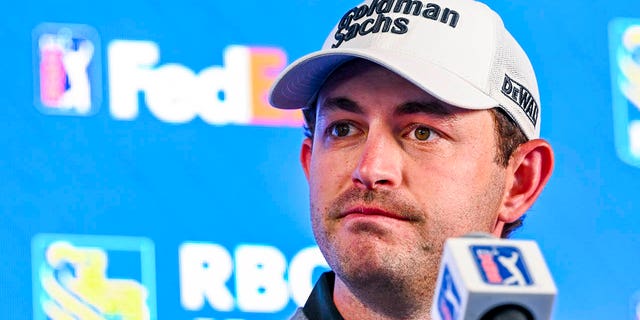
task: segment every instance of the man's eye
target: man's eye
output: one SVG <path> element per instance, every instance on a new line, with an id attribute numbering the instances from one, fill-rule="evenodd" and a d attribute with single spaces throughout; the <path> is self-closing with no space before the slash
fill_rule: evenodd
<path id="1" fill-rule="evenodd" d="M 345 137 L 353 134 L 354 130 L 353 126 L 349 123 L 336 123 L 330 127 L 330 132 L 331 136 L 338 137 Z"/>
<path id="2" fill-rule="evenodd" d="M 416 126 L 411 134 L 416 140 L 423 141 L 427 141 L 432 139 L 436 137 L 437 133 L 432 129 L 428 127 L 424 126 Z"/>

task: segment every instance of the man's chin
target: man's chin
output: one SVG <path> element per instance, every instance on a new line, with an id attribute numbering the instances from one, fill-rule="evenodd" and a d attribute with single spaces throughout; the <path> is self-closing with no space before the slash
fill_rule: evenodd
<path id="1" fill-rule="evenodd" d="M 386 264 L 372 261 L 360 261 L 353 263 L 342 263 L 338 269 L 334 271 L 343 281 L 351 286 L 355 285 L 356 286 L 364 284 L 371 286 L 377 283 L 384 283 L 388 282 L 392 279 L 398 278 L 400 274 L 398 270 Z"/>
<path id="2" fill-rule="evenodd" d="M 360 232 L 351 235 L 343 242 L 341 248 L 335 248 L 336 258 L 334 269 L 340 273 L 348 274 L 352 277 L 363 278 L 382 276 L 400 272 L 398 268 L 402 263 L 402 255 L 397 252 L 403 252 L 407 248 L 399 248 L 387 242 L 374 233 L 368 232 Z"/>
<path id="3" fill-rule="evenodd" d="M 355 224 L 349 228 L 343 228 L 332 237 L 331 245 L 326 248 L 327 260 L 334 271 L 353 281 L 357 280 L 368 281 L 384 278 L 391 278 L 396 280 L 414 277 L 423 273 L 420 269 L 437 270 L 440 258 L 440 252 L 433 251 L 431 247 L 421 245 L 413 238 L 408 236 L 409 232 L 398 233 L 396 229 L 391 230 L 377 224 Z"/>

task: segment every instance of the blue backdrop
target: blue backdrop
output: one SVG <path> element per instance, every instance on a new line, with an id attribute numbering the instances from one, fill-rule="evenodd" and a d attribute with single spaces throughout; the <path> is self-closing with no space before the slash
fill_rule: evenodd
<path id="1" fill-rule="evenodd" d="M 299 114 L 269 110 L 265 100 L 267 87 L 285 63 L 318 48 L 341 14 L 360 1 L 170 1 L 119 0 L 98 2 L 29 0 L 4 5 L 0 18 L 1 67 L 0 90 L 0 250 L 0 319 L 40 319 L 74 313 L 90 320 L 100 309 L 112 315 L 126 315 L 131 319 L 284 319 L 304 300 L 312 282 L 325 267 L 314 244 L 308 221 L 308 189 L 297 160 L 302 134 Z M 557 160 L 554 176 L 515 237 L 538 240 L 560 290 L 553 319 L 639 319 L 640 283 L 640 73 L 640 1 L 488 1 L 529 54 L 538 76 L 543 110 L 542 135 L 554 145 Z M 147 305 L 123 304 L 117 301 L 136 301 L 135 297 L 144 297 Z"/>

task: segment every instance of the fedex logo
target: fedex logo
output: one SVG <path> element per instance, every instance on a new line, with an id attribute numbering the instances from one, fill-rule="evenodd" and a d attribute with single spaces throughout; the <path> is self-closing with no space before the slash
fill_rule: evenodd
<path id="1" fill-rule="evenodd" d="M 520 251 L 517 247 L 501 246 L 471 246 L 471 251 L 479 271 L 485 283 L 497 285 L 520 286 L 529 286 L 533 284 L 531 277 L 523 259 Z"/>
<path id="2" fill-rule="evenodd" d="M 157 65 L 160 58 L 160 49 L 154 42 L 117 40 L 110 43 L 108 50 L 111 115 L 117 120 L 133 120 L 138 116 L 141 106 L 138 95 L 143 92 L 145 105 L 155 117 L 162 121 L 172 123 L 183 123 L 191 121 L 197 117 L 208 124 L 219 124 L 288 125 L 297 126 L 302 123 L 301 113 L 271 108 L 267 101 L 268 90 L 278 73 L 286 64 L 286 56 L 281 50 L 273 48 L 262 48 L 239 46 L 229 46 L 223 53 L 224 66 L 211 66 L 197 72 L 183 65 L 172 63 Z"/>
<path id="3" fill-rule="evenodd" d="M 200 70 L 194 70 L 180 63 L 161 63 L 161 49 L 154 41 L 113 40 L 109 43 L 107 51 L 107 63 L 109 102 L 109 111 L 114 120 L 136 120 L 143 108 L 160 121 L 175 124 L 187 123 L 197 119 L 212 125 L 233 124 L 275 126 L 300 126 L 303 120 L 300 112 L 272 108 L 267 101 L 268 91 L 278 74 L 286 66 L 286 54 L 279 48 L 230 45 L 222 52 L 223 64 L 207 66 Z M 53 24 L 43 24 L 34 31 L 35 41 L 34 45 L 35 101 L 36 107 L 45 114 L 68 115 L 92 115 L 98 111 L 102 90 L 101 81 L 100 43 L 96 32 L 89 26 Z"/>
<path id="4" fill-rule="evenodd" d="M 36 74 L 35 89 L 36 87 L 35 104 L 38 110 L 46 114 L 81 116 L 90 115 L 96 113 L 99 107 L 101 98 L 100 75 L 99 42 L 97 34 L 91 27 L 80 25 L 41 24 L 34 31 L 34 57 Z"/>
<path id="5" fill-rule="evenodd" d="M 449 320 L 458 319 L 461 306 L 461 299 L 449 270 L 448 265 L 445 265 L 438 295 L 437 309 L 440 315 L 440 319 Z"/>
<path id="6" fill-rule="evenodd" d="M 610 46 L 614 127 L 616 150 L 622 160 L 632 165 L 640 167 L 640 19 L 616 19 L 610 23 Z"/>
<path id="7" fill-rule="evenodd" d="M 155 306 L 155 279 L 153 243 L 143 238 L 57 235 L 39 235 L 34 238 L 32 248 L 33 275 L 34 319 L 40 320 L 49 319 L 106 319 L 139 320 L 156 319 Z"/>

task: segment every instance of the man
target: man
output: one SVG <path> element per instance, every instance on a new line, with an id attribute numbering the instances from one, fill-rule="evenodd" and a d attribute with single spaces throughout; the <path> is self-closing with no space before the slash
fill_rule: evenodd
<path id="1" fill-rule="evenodd" d="M 444 240 L 478 230 L 505 237 L 521 224 L 523 215 L 539 195 L 552 171 L 553 155 L 550 145 L 540 138 L 540 109 L 537 85 L 532 67 L 525 53 L 504 27 L 500 17 L 483 4 L 470 0 L 436 0 L 432 2 L 404 0 L 371 0 L 348 11 L 337 24 L 321 50 L 301 58 L 284 71 L 273 87 L 270 99 L 275 108 L 303 108 L 308 132 L 301 149 L 301 162 L 309 183 L 312 226 L 318 245 L 333 271 L 321 277 L 304 307 L 294 315 L 295 319 L 428 319 Z"/>

